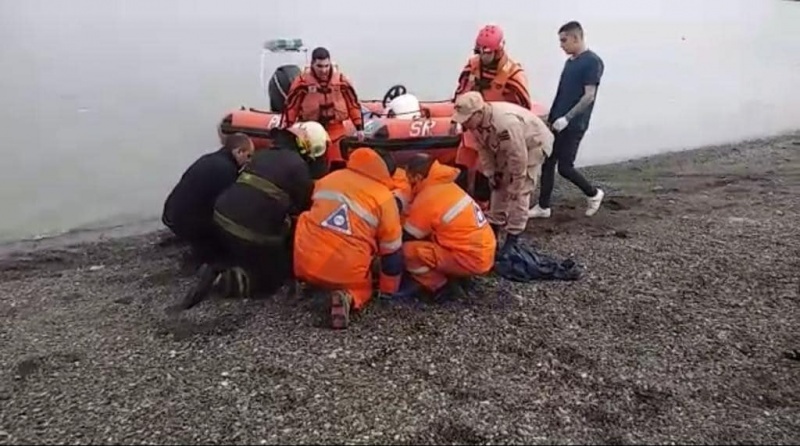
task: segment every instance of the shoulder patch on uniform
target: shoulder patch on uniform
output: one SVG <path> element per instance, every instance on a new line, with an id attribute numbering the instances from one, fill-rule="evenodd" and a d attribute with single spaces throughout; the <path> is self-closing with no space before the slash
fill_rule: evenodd
<path id="1" fill-rule="evenodd" d="M 484 226 L 487 222 L 486 216 L 480 207 L 477 203 L 473 201 L 472 205 L 476 223 L 479 228 Z"/>
<path id="2" fill-rule="evenodd" d="M 351 222 L 349 216 L 347 204 L 342 204 L 321 222 L 321 226 L 334 231 L 347 235 L 352 235 Z"/>
<path id="3" fill-rule="evenodd" d="M 504 130 L 500 132 L 499 132 L 497 136 L 498 140 L 501 141 L 509 141 L 511 138 L 510 132 L 508 130 Z"/>

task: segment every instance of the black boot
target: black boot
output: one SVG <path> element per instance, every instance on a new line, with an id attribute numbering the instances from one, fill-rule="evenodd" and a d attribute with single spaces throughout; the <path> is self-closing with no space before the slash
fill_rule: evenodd
<path id="1" fill-rule="evenodd" d="M 223 269 L 216 265 L 211 265 L 206 263 L 202 265 L 198 273 L 198 280 L 196 284 L 186 295 L 179 305 L 179 308 L 186 310 L 190 309 L 206 298 L 210 293 L 216 282 L 218 277 L 223 273 Z"/>
<path id="2" fill-rule="evenodd" d="M 500 252 L 505 252 L 514 247 L 518 244 L 519 236 L 518 234 L 507 234 L 506 237 L 505 241 L 501 248 Z"/>
<path id="3" fill-rule="evenodd" d="M 246 270 L 240 267 L 235 267 L 231 269 L 232 288 L 231 286 L 231 297 L 238 298 L 247 299 L 251 298 L 251 280 L 250 276 Z"/>

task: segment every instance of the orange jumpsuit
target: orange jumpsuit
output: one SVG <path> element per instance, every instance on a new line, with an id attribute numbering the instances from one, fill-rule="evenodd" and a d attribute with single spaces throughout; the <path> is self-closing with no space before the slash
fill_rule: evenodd
<path id="1" fill-rule="evenodd" d="M 406 171 L 401 168 L 397 168 L 392 178 L 393 182 L 392 194 L 393 194 L 400 204 L 400 209 L 401 215 L 406 214 L 412 199 L 412 187 L 407 177 Z"/>
<path id="2" fill-rule="evenodd" d="M 496 65 L 492 67 L 482 66 L 479 55 L 472 56 L 460 74 L 454 98 L 468 91 L 476 91 L 480 92 L 485 101 L 502 101 L 514 103 L 527 109 L 531 109 L 532 103 L 527 80 L 522 66 L 511 59 L 503 52 Z M 475 145 L 466 140 L 458 150 L 456 156 L 456 164 L 471 168 L 478 168 L 478 157 Z"/>
<path id="3" fill-rule="evenodd" d="M 407 271 L 427 290 L 435 292 L 446 284 L 448 277 L 461 277 L 484 274 L 490 271 L 494 265 L 496 246 L 496 238 L 485 216 L 475 201 L 454 182 L 459 173 L 457 169 L 434 162 L 427 177 L 419 184 L 404 225 L 404 231 L 419 241 L 405 241 L 403 248 Z"/>
<path id="4" fill-rule="evenodd" d="M 524 70 L 520 64 L 510 59 L 504 52 L 495 66 L 482 66 L 479 56 L 475 55 L 471 57 L 459 76 L 458 85 L 453 98 L 469 91 L 476 91 L 480 92 L 485 101 L 504 101 L 514 103 L 531 110 L 532 103 L 527 80 Z"/>
<path id="5" fill-rule="evenodd" d="M 283 122 L 286 128 L 299 121 L 316 121 L 321 123 L 329 133 L 332 143 L 326 154 L 327 162 L 343 161 L 338 142 L 347 135 L 346 121 L 350 120 L 357 130 L 363 130 L 363 123 L 360 106 L 356 92 L 349 80 L 334 66 L 331 70 L 330 79 L 324 82 L 317 79 L 310 67 L 306 68 L 302 74 L 294 80 L 287 95 L 285 109 L 283 115 Z"/>
<path id="6" fill-rule="evenodd" d="M 402 229 L 399 213 L 391 190 L 393 183 L 386 164 L 374 150 L 360 147 L 351 153 L 345 169 L 335 171 L 315 182 L 312 209 L 301 214 L 297 224 L 294 246 L 294 270 L 297 278 L 323 288 L 347 290 L 353 299 L 353 307 L 360 310 L 372 297 L 372 279 L 371 264 L 376 256 L 397 258 L 401 263 Z M 402 271 L 402 262 L 398 271 L 391 275 L 382 270 L 379 279 L 380 291 L 389 295 L 397 292 Z"/>

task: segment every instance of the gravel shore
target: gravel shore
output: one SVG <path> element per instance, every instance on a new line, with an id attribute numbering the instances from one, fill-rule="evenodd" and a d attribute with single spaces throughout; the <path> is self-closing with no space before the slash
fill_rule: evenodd
<path id="1" fill-rule="evenodd" d="M 576 282 L 545 282 L 526 285 L 486 278 L 471 299 L 439 305 L 376 302 L 344 333 L 315 327 L 306 304 L 282 295 L 266 300 L 211 300 L 177 316 L 164 311 L 186 293 L 193 279 L 178 274 L 182 248 L 157 246 L 164 233 L 11 254 L 0 261 L 0 443 L 401 443 L 405 444 L 558 443 L 800 443 L 800 132 L 774 138 L 684 152 L 585 170 L 608 192 L 604 208 L 592 219 L 583 218 L 584 201 L 562 180 L 552 220 L 530 222 L 529 239 L 546 253 L 575 259 L 587 267 L 585 277 Z"/>

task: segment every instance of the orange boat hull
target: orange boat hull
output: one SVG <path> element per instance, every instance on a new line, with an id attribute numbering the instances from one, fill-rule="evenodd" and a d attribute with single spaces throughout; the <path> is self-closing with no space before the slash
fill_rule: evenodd
<path id="1" fill-rule="evenodd" d="M 448 118 L 452 116 L 454 107 L 453 101 L 448 100 L 443 100 L 439 101 L 428 101 L 420 103 L 422 110 L 428 112 L 427 116 L 434 118 Z M 384 109 L 382 101 L 374 100 L 362 102 L 362 106 L 377 115 L 383 114 Z M 532 106 L 532 111 L 539 116 L 545 115 L 549 110 L 541 104 L 534 102 Z"/>
<path id="2" fill-rule="evenodd" d="M 450 100 L 425 102 L 421 106 L 429 113 L 428 117 L 411 120 L 404 120 L 389 118 L 371 118 L 365 127 L 366 140 L 360 143 L 355 136 L 355 129 L 350 121 L 345 122 L 345 136 L 333 142 L 336 146 L 329 150 L 327 162 L 329 170 L 335 170 L 343 167 L 349 153 L 357 147 L 366 146 L 391 152 L 396 161 L 401 164 L 417 153 L 424 152 L 435 158 L 440 162 L 449 165 L 461 165 L 468 169 L 468 183 L 470 192 L 474 190 L 476 174 L 479 170 L 476 142 L 469 133 L 455 131 L 450 121 L 453 111 L 453 104 Z M 257 150 L 272 147 L 270 131 L 281 126 L 281 114 L 269 111 L 242 107 L 227 113 L 218 126 L 218 133 L 221 139 L 226 135 L 239 132 L 247 135 L 252 139 Z M 367 109 L 378 115 L 384 110 L 380 101 L 367 101 L 362 104 Z M 547 109 L 538 104 L 534 104 L 533 109 L 536 114 L 541 116 L 547 113 Z"/>

